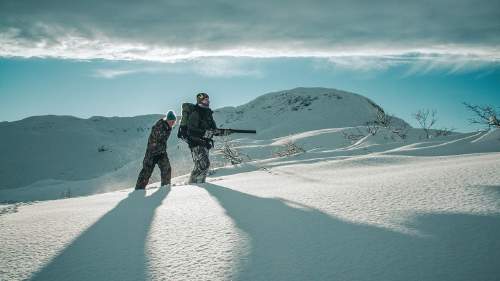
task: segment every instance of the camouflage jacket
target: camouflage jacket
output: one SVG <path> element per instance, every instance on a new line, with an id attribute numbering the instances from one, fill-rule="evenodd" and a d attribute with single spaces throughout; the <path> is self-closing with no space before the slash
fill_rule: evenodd
<path id="1" fill-rule="evenodd" d="M 167 141 L 171 133 L 172 129 L 164 119 L 159 119 L 151 129 L 151 132 L 148 141 L 147 149 L 147 153 L 153 154 L 157 154 L 166 153 L 167 145 Z"/>
<path id="2" fill-rule="evenodd" d="M 212 115 L 213 115 L 213 111 L 209 108 L 203 108 L 195 105 L 195 108 L 191 114 L 188 121 L 187 126 L 189 136 L 198 137 L 202 137 L 205 133 L 206 130 L 211 129 L 216 129 L 216 125 Z"/>

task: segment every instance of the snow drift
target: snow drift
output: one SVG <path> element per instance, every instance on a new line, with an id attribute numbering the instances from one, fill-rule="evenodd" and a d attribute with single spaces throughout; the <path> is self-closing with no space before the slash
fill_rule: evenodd
<path id="1" fill-rule="evenodd" d="M 0 235 L 2 242 L 0 249 L 0 280 L 239 280 L 457 280 L 497 280 L 500 273 L 498 266 L 500 223 L 500 152 L 420 157 L 380 153 L 337 155 L 330 151 L 316 151 L 290 157 L 278 158 L 220 170 L 209 178 L 209 183 L 196 186 L 187 185 L 158 189 L 158 183 L 152 184 L 146 192 L 128 189 L 90 196 L 32 203 L 18 203 L 0 207 Z"/>
<path id="2" fill-rule="evenodd" d="M 249 280 L 440 280 L 499 280 L 500 243 L 500 130 L 462 134 L 454 133 L 426 139 L 422 130 L 406 127 L 404 121 L 396 120 L 397 126 L 406 128 L 396 133 L 393 128 L 381 128 L 373 135 L 366 123 L 371 121 L 379 110 L 372 102 L 359 96 L 327 89 L 298 89 L 270 94 L 241 107 L 219 109 L 216 116 L 218 123 L 226 127 L 256 128 L 263 133 L 253 137 L 234 136 L 234 148 L 251 158 L 240 165 L 218 167 L 208 178 L 209 183 L 158 188 L 159 182 L 149 184 L 147 191 L 134 191 L 131 184 L 137 175 L 149 127 L 159 116 L 83 120 L 71 117 L 39 117 L 12 123 L 1 123 L 1 149 L 9 157 L 1 159 L 2 179 L 6 171 L 27 173 L 22 161 L 38 157 L 38 165 L 54 165 L 46 168 L 47 174 L 15 174 L 7 180 L 9 189 L 0 190 L 0 200 L 17 202 L 0 205 L 0 280 Z M 175 136 L 168 152 L 174 161 L 181 161 L 185 146 L 175 143 Z M 303 148 L 303 153 L 278 157 L 276 153 L 291 143 Z M 339 108 L 349 106 L 363 109 L 353 117 Z M 83 167 L 100 161 L 100 157 L 111 157 L 97 167 Z M 185 176 L 173 178 L 173 183 L 183 183 Z M 215 165 L 221 156 L 213 153 Z M 81 167 L 82 172 L 64 172 Z M 58 149 L 57 142 L 69 142 Z M 18 152 L 29 145 L 28 152 Z M 57 200 L 33 201 L 69 197 Z"/>

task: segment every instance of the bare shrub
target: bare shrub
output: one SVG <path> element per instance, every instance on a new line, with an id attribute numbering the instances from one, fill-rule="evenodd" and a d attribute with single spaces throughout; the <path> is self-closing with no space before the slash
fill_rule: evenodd
<path id="1" fill-rule="evenodd" d="M 367 129 L 368 133 L 372 135 L 373 136 L 375 136 L 380 129 L 381 127 L 374 122 L 369 122 L 367 125 Z"/>
<path id="2" fill-rule="evenodd" d="M 435 130 L 435 134 L 433 134 L 437 137 L 442 136 L 447 136 L 452 134 L 454 129 L 455 128 L 451 128 L 443 127 L 443 128 Z"/>
<path id="3" fill-rule="evenodd" d="M 431 136 L 431 130 L 437 121 L 437 110 L 421 109 L 414 113 L 413 115 L 419 125 L 424 131 L 428 140 Z"/>
<path id="4" fill-rule="evenodd" d="M 403 123 L 400 126 L 392 128 L 391 132 L 399 137 L 404 140 L 406 139 L 408 134 L 409 128 L 409 126 L 408 125 Z"/>
<path id="5" fill-rule="evenodd" d="M 233 142 L 228 135 L 224 135 L 219 137 L 215 147 L 217 152 L 219 152 L 224 160 L 232 165 L 235 165 L 240 164 L 244 162 L 245 158 L 249 159 L 251 158 L 247 155 L 242 153 L 237 149 L 235 147 Z"/>
<path id="6" fill-rule="evenodd" d="M 393 115 L 387 114 L 380 108 L 377 108 L 376 118 L 374 121 L 368 122 L 366 124 L 368 133 L 374 136 L 378 133 L 381 128 L 383 128 L 387 129 L 393 133 L 394 134 L 389 137 L 394 140 L 395 136 L 393 135 L 395 134 L 399 136 L 403 139 L 405 138 L 399 135 L 403 128 L 394 128 L 394 123 L 395 118 Z M 405 128 L 406 130 L 407 132 L 407 128 Z"/>
<path id="7" fill-rule="evenodd" d="M 385 113 L 382 109 L 378 108 L 377 110 L 377 114 L 376 118 L 375 123 L 376 124 L 382 127 L 387 128 L 391 127 L 392 123 L 393 123 L 394 117 L 391 115 Z"/>
<path id="8" fill-rule="evenodd" d="M 348 132 L 342 131 L 344 138 L 352 143 L 354 143 L 365 137 L 366 134 L 362 132 L 359 128 L 356 128 L 356 132 L 352 132 L 350 131 Z"/>
<path id="9" fill-rule="evenodd" d="M 293 138 L 289 138 L 282 147 L 282 149 L 278 151 L 273 154 L 274 157 L 285 157 L 303 153 L 307 152 L 305 150 L 305 149 L 295 143 L 292 139 Z"/>
<path id="10" fill-rule="evenodd" d="M 70 188 L 67 188 L 67 189 L 61 192 L 60 197 L 63 198 L 71 198 L 73 196 Z"/>
<path id="11" fill-rule="evenodd" d="M 103 152 L 110 151 L 110 150 L 107 146 L 103 145 L 100 145 L 97 149 L 98 152 Z"/>
<path id="12" fill-rule="evenodd" d="M 488 126 L 488 128 L 495 127 L 500 129 L 500 116 L 497 115 L 496 111 L 493 106 L 489 105 L 482 106 L 474 105 L 464 102 L 463 103 L 467 109 L 473 113 L 476 117 L 468 119 L 471 124 L 478 124 Z"/>

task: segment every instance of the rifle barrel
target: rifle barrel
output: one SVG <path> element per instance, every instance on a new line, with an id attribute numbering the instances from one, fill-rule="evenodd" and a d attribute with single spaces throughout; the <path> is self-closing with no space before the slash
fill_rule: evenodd
<path id="1" fill-rule="evenodd" d="M 226 130 L 231 133 L 247 133 L 256 134 L 256 130 L 250 130 L 234 129 L 223 129 Z"/>

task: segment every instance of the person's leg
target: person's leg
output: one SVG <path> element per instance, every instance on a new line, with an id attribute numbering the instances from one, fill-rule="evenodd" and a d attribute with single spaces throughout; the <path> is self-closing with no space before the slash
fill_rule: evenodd
<path id="1" fill-rule="evenodd" d="M 155 161 L 154 156 L 147 153 L 146 154 L 143 161 L 143 165 L 142 169 L 139 174 L 136 185 L 136 189 L 144 189 L 148 183 L 151 175 L 153 171 L 155 165 Z"/>
<path id="2" fill-rule="evenodd" d="M 202 146 L 196 146 L 192 148 L 191 147 L 191 151 L 194 163 L 194 167 L 189 180 L 190 183 L 201 183 L 205 182 L 205 179 L 210 165 L 209 158 L 209 151 L 206 147 Z"/>
<path id="3" fill-rule="evenodd" d="M 202 157 L 200 159 L 200 166 L 201 172 L 199 178 L 198 176 L 198 181 L 201 181 L 201 183 L 204 183 L 209 170 L 210 165 L 209 156 L 209 149 L 204 146 L 202 146 L 201 149 L 201 153 Z"/>
<path id="4" fill-rule="evenodd" d="M 160 169 L 161 175 L 161 185 L 163 186 L 167 185 L 171 183 L 171 167 L 168 156 L 166 153 L 159 155 L 158 161 L 158 165 Z"/>
<path id="5" fill-rule="evenodd" d="M 193 147 L 190 147 L 192 157 L 194 165 L 194 166 L 189 178 L 188 183 L 196 183 L 196 179 L 199 174 L 199 168 L 197 162 L 197 157 L 198 159 L 197 153 L 197 149 L 196 151 L 197 146 Z"/>

